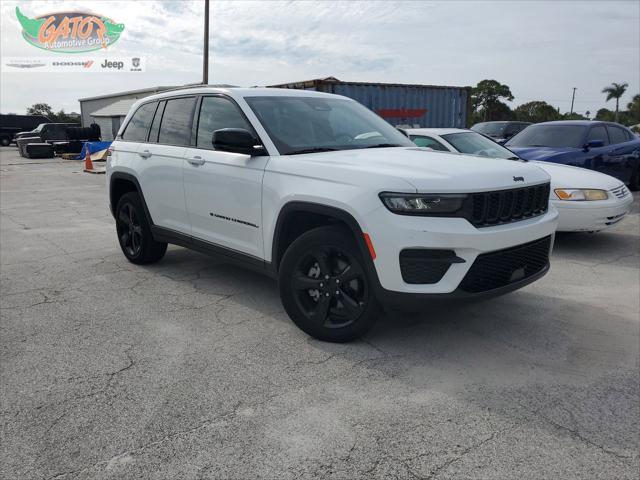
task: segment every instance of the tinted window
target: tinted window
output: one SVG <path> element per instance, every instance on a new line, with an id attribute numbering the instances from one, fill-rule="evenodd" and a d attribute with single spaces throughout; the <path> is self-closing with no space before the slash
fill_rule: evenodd
<path id="1" fill-rule="evenodd" d="M 489 136 L 501 136 L 506 126 L 506 122 L 487 122 L 485 123 L 480 123 L 473 126 L 470 128 L 473 130 Z"/>
<path id="2" fill-rule="evenodd" d="M 586 142 L 594 140 L 602 140 L 606 146 L 609 144 L 609 139 L 606 130 L 604 126 L 600 125 L 601 126 L 596 126 L 591 128 L 587 136 Z"/>
<path id="3" fill-rule="evenodd" d="M 505 143 L 506 146 L 519 147 L 564 147 L 581 148 L 584 131 L 584 127 L 579 125 L 551 125 L 540 124 L 529 126 Z"/>
<path id="4" fill-rule="evenodd" d="M 430 137 L 420 136 L 410 136 L 411 140 L 419 147 L 425 147 L 440 151 L 449 151 L 446 147 L 436 140 Z"/>
<path id="5" fill-rule="evenodd" d="M 467 154 L 479 155 L 492 158 L 515 159 L 519 158 L 512 152 L 499 144 L 476 132 L 462 132 L 460 133 L 448 134 L 441 136 L 459 152 Z"/>
<path id="6" fill-rule="evenodd" d="M 195 104 L 195 97 L 182 98 L 167 100 L 161 123 L 158 142 L 163 144 L 183 146 L 188 146 L 190 142 L 193 115 L 193 111 Z"/>
<path id="7" fill-rule="evenodd" d="M 198 123 L 197 144 L 197 148 L 212 148 L 212 133 L 216 130 L 226 128 L 238 128 L 247 130 L 253 133 L 253 129 L 244 117 L 239 109 L 234 103 L 227 99 L 222 97 L 203 97 Z"/>
<path id="8" fill-rule="evenodd" d="M 623 143 L 629 140 L 627 133 L 624 129 L 618 127 L 612 126 L 607 126 L 610 137 L 611 144 Z"/>
<path id="9" fill-rule="evenodd" d="M 149 135 L 149 142 L 154 142 L 154 143 L 158 141 L 158 136 L 160 124 L 163 114 L 166 103 L 167 102 L 161 101 L 155 115 L 153 121 Z"/>
<path id="10" fill-rule="evenodd" d="M 131 119 L 122 136 L 123 140 L 138 141 L 146 141 L 148 130 L 153 118 L 154 113 L 158 102 L 152 102 L 141 106 L 140 106 Z"/>
<path id="11" fill-rule="evenodd" d="M 411 141 L 388 123 L 357 102 L 338 98 L 311 96 L 276 97 L 258 96 L 245 99 L 264 127 L 281 154 L 311 153 L 310 151 L 342 150 L 396 146 L 414 146 Z"/>

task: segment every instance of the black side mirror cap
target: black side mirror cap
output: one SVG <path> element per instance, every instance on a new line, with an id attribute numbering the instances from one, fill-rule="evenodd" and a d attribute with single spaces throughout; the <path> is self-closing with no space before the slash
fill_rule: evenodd
<path id="1" fill-rule="evenodd" d="M 215 150 L 244 154 L 253 156 L 262 155 L 267 155 L 266 150 L 259 140 L 252 133 L 245 129 L 235 128 L 219 129 L 214 131 L 212 137 L 212 144 Z"/>

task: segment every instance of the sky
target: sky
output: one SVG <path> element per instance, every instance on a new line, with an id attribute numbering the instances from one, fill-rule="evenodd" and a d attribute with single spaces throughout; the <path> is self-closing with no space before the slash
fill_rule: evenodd
<path id="1" fill-rule="evenodd" d="M 534 100 L 544 100 L 564 112 L 570 109 L 573 86 L 577 88 L 574 111 L 595 113 L 600 107 L 614 108 L 615 101 L 606 103 L 602 88 L 613 82 L 630 84 L 621 104 L 622 109 L 640 89 L 640 0 L 620 1 L 455 1 L 211 1 L 209 82 L 245 86 L 277 84 L 333 76 L 346 81 L 472 86 L 482 79 L 494 79 L 509 86 L 515 98 L 511 107 Z M 33 103 L 46 102 L 56 110 L 79 111 L 78 98 L 161 85 L 180 85 L 201 82 L 204 0 L 152 1 L 22 1 L 0 0 L 0 57 L 29 57 L 61 55 L 35 48 L 24 40 L 14 11 L 17 5 L 29 18 L 57 11 L 91 11 L 126 25 L 120 40 L 100 54 L 86 53 L 83 57 L 145 57 L 145 73 L 72 73 L 8 72 L 0 66 L 0 113 L 22 113 Z"/>

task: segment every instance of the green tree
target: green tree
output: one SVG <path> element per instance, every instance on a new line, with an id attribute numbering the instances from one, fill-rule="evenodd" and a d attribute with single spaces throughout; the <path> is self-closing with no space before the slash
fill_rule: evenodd
<path id="1" fill-rule="evenodd" d="M 532 122 L 535 123 L 555 120 L 559 119 L 560 116 L 555 108 L 544 101 L 531 101 L 519 106 L 514 110 L 515 118 L 520 121 Z"/>
<path id="2" fill-rule="evenodd" d="M 27 108 L 27 115 L 43 115 L 53 121 L 55 121 L 55 115 L 52 110 L 51 106 L 45 103 L 37 103 Z"/>
<path id="3" fill-rule="evenodd" d="M 634 124 L 640 123 L 640 94 L 636 94 L 632 99 L 632 101 L 627 104 L 628 114 Z"/>
<path id="4" fill-rule="evenodd" d="M 472 92 L 472 104 L 475 112 L 479 113 L 483 121 L 500 120 L 510 119 L 511 115 L 511 110 L 501 99 L 512 101 L 514 97 L 511 92 L 509 87 L 494 80 L 485 79 L 479 82 Z"/>
<path id="5" fill-rule="evenodd" d="M 64 109 L 61 109 L 60 111 L 55 114 L 54 113 L 55 121 L 55 122 L 62 123 L 76 123 L 77 119 L 72 117 L 65 113 Z"/>
<path id="6" fill-rule="evenodd" d="M 606 108 L 602 108 L 597 111 L 595 118 L 595 120 L 606 121 L 613 121 L 614 117 L 614 112 Z"/>
<path id="7" fill-rule="evenodd" d="M 614 82 L 609 86 L 603 88 L 602 93 L 607 93 L 606 100 L 607 102 L 612 99 L 616 99 L 615 118 L 614 122 L 618 122 L 619 106 L 619 101 L 620 97 L 624 94 L 628 86 L 627 82 L 620 84 Z"/>

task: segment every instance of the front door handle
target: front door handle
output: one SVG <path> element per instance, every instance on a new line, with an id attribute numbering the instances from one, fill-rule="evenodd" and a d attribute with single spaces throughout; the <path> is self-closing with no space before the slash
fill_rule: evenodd
<path id="1" fill-rule="evenodd" d="M 140 152 L 138 152 L 138 153 L 140 157 L 144 158 L 148 158 L 153 155 L 152 154 L 149 150 L 144 150 Z"/>
<path id="2" fill-rule="evenodd" d="M 205 162 L 206 161 L 199 156 L 195 156 L 187 160 L 189 163 L 195 166 L 199 166 L 204 164 Z"/>

